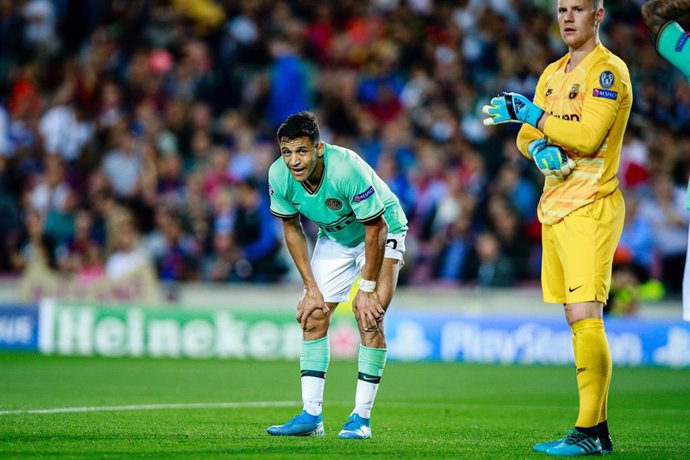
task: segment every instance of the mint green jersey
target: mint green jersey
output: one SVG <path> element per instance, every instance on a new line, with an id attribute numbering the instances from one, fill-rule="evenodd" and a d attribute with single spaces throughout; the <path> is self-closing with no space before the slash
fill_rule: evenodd
<path id="1" fill-rule="evenodd" d="M 270 212 L 274 215 L 284 219 L 294 217 L 301 214 L 319 226 L 319 236 L 326 236 L 338 243 L 348 247 L 356 246 L 365 241 L 365 229 L 363 223 L 381 216 L 385 218 L 389 228 L 388 232 L 398 234 L 407 232 L 407 220 L 397 198 L 383 180 L 377 176 L 374 170 L 353 151 L 334 145 L 324 144 L 324 172 L 321 182 L 315 192 L 310 192 L 300 183 L 295 181 L 289 169 L 282 158 L 275 161 L 269 169 Z"/>

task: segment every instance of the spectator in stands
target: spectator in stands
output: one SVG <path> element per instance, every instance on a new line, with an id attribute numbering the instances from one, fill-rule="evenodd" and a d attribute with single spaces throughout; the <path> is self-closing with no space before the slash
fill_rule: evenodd
<path id="1" fill-rule="evenodd" d="M 105 155 L 102 166 L 103 170 L 111 185 L 114 193 L 116 197 L 124 199 L 135 199 L 141 187 L 141 176 L 143 168 L 141 153 L 141 147 L 136 137 L 138 134 L 134 126 L 125 127 L 118 124 L 118 130 L 114 131 L 115 141 L 116 147 Z"/>
<path id="2" fill-rule="evenodd" d="M 509 287 L 514 285 L 517 278 L 517 272 L 514 265 L 514 261 L 505 255 L 498 238 L 491 232 L 485 232 L 478 235 L 475 241 L 473 256 L 471 260 L 470 273 L 470 278 L 482 287 Z"/>
<path id="3" fill-rule="evenodd" d="M 682 187 L 674 184 L 670 175 L 661 173 L 652 178 L 652 195 L 641 202 L 639 211 L 640 217 L 650 223 L 653 229 L 654 244 L 660 257 L 662 279 L 665 283 L 668 290 L 680 293 L 682 286 L 682 278 L 688 241 L 687 229 L 690 213 L 685 208 L 686 193 Z"/>
<path id="4" fill-rule="evenodd" d="M 186 231 L 184 219 L 180 214 L 170 209 L 163 209 L 156 224 L 164 237 L 164 246 L 156 261 L 160 278 L 165 282 L 187 281 L 198 280 L 200 275 L 199 268 L 199 260 L 200 248 L 192 236 Z"/>
<path id="5" fill-rule="evenodd" d="M 116 242 L 115 249 L 106 260 L 105 271 L 109 279 L 116 279 L 125 277 L 141 268 L 149 263 L 149 256 L 140 245 L 138 235 L 136 229 L 132 221 L 123 221 L 116 227 Z"/>
<path id="6" fill-rule="evenodd" d="M 327 3 L 313 0 L 264 2 L 94 2 L 27 0 L 22 2 L 0 1 L 0 108 L 0 176 L 4 184 L 3 226 L 15 228 L 2 255 L 17 254 L 26 242 L 16 218 L 29 213 L 33 198 L 43 213 L 47 200 L 73 207 L 53 213 L 46 222 L 50 233 L 69 241 L 76 205 L 94 214 L 94 237 L 109 254 L 115 227 L 109 213 L 132 215 L 144 241 L 160 255 L 169 244 L 154 221 L 160 207 L 172 206 L 186 216 L 187 237 L 197 249 L 191 252 L 206 260 L 216 257 L 213 204 L 220 190 L 231 190 L 232 200 L 239 199 L 237 182 L 264 177 L 276 150 L 271 143 L 276 122 L 305 107 L 321 113 L 323 137 L 354 149 L 376 168 L 396 192 L 411 222 L 405 281 L 429 283 L 439 279 L 463 280 L 456 263 L 458 247 L 485 231 L 492 231 L 521 274 L 524 255 L 513 253 L 515 240 L 530 254 L 530 263 L 538 267 L 539 232 L 534 228 L 534 193 L 544 182 L 531 174 L 513 144 L 511 129 L 487 131 L 479 121 L 477 104 L 501 90 L 524 91 L 533 88 L 544 66 L 562 54 L 561 42 L 549 26 L 554 7 L 550 2 L 522 3 L 516 8 L 509 2 L 377 2 L 373 9 L 364 2 Z M 684 136 L 690 115 L 690 91 L 681 75 L 654 53 L 635 2 L 620 2 L 602 25 L 610 50 L 625 59 L 633 78 L 635 104 L 621 160 L 621 183 L 642 195 L 651 194 L 650 177 L 669 172 L 674 186 L 687 186 L 690 145 Z M 456 180 L 477 204 L 463 218 L 452 213 Z M 516 223 L 511 210 L 505 219 L 491 213 L 493 194 L 503 194 L 519 214 Z M 46 193 L 46 174 L 62 156 L 63 179 L 53 195 Z M 667 267 L 662 277 L 673 277 L 676 270 Z M 531 268 L 528 278 L 536 282 L 538 272 Z M 226 151 L 221 162 L 213 152 Z M 184 165 L 180 174 L 176 154 Z M 183 6 L 194 3 L 194 12 Z"/>
<path id="7" fill-rule="evenodd" d="M 268 200 L 259 190 L 257 182 L 250 178 L 239 183 L 237 189 L 238 202 L 233 220 L 234 226 L 233 234 L 237 252 L 236 257 L 235 270 L 237 275 L 241 280 L 257 282 L 275 282 L 287 271 L 287 265 L 282 259 L 280 252 L 281 245 L 275 225 L 275 220 L 271 214 Z"/>

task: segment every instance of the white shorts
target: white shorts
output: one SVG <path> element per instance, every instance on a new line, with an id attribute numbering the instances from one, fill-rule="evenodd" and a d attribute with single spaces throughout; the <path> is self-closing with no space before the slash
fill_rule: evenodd
<path id="1" fill-rule="evenodd" d="M 355 279 L 360 274 L 365 262 L 365 242 L 355 247 L 348 247 L 335 242 L 327 237 L 319 237 L 316 242 L 311 261 L 312 269 L 319 289 L 324 297 L 324 301 L 333 303 L 346 301 Z M 388 233 L 387 238 L 384 258 L 397 260 L 402 264 L 405 247 L 405 234 L 394 234 Z"/>

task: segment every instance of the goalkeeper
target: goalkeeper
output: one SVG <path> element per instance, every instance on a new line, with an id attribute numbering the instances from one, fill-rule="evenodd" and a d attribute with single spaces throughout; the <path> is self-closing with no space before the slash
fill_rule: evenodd
<path id="1" fill-rule="evenodd" d="M 607 401 L 612 372 L 611 356 L 602 318 L 602 311 L 609 294 L 613 255 L 622 231 L 625 211 L 622 195 L 618 188 L 617 174 L 623 137 L 632 106 L 631 83 L 627 65 L 599 42 L 599 27 L 604 17 L 603 0 L 558 0 L 557 15 L 561 36 L 570 52 L 547 67 L 538 81 L 533 102 L 517 93 L 502 93 L 484 108 L 487 125 L 509 122 L 523 123 L 517 138 L 518 149 L 527 157 L 533 159 L 546 178 L 537 214 L 542 224 L 542 285 L 544 302 L 564 305 L 565 318 L 571 328 L 579 396 L 579 413 L 573 430 L 564 438 L 534 445 L 533 450 L 559 456 L 587 455 L 613 451 L 607 423 Z"/>

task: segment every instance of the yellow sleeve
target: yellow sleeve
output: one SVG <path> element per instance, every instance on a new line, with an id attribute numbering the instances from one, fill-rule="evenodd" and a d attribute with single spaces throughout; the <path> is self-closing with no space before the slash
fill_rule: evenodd
<path id="1" fill-rule="evenodd" d="M 523 123 L 516 140 L 517 146 L 522 155 L 531 160 L 532 158 L 528 151 L 528 147 L 531 142 L 537 139 L 544 137 L 544 134 L 539 130 L 526 123 Z M 547 70 L 540 77 L 535 90 L 535 96 L 533 101 L 536 105 L 545 110 L 546 106 L 546 101 L 544 88 L 546 84 L 547 77 L 546 79 Z"/>
<path id="2" fill-rule="evenodd" d="M 581 121 L 566 120 L 550 115 L 545 122 L 544 133 L 552 141 L 560 145 L 586 155 L 596 153 L 607 135 L 616 118 L 621 102 L 629 92 L 629 78 L 624 70 L 606 61 L 603 61 L 594 65 L 589 71 L 587 77 L 587 92 L 583 101 Z"/>

